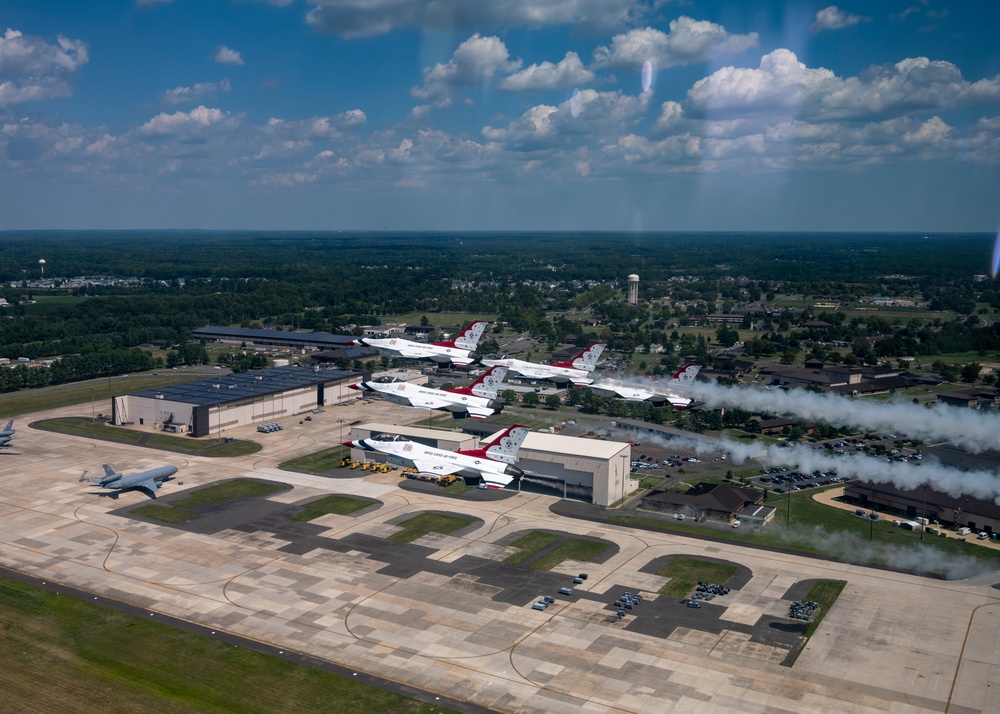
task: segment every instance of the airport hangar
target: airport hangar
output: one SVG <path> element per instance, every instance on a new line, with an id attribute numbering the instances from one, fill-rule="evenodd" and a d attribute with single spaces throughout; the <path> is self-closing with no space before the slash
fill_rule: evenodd
<path id="1" fill-rule="evenodd" d="M 358 393 L 348 386 L 370 378 L 370 373 L 315 367 L 286 366 L 248 372 L 215 376 L 210 379 L 146 390 L 112 397 L 112 425 L 136 424 L 199 437 L 242 426 L 272 421 L 329 405 L 343 404 L 355 400 Z"/>
<path id="2" fill-rule="evenodd" d="M 526 472 L 526 479 L 539 482 L 568 496 L 583 496 L 595 505 L 608 506 L 619 501 L 634 491 L 639 485 L 630 478 L 631 443 L 573 437 L 534 431 L 528 434 L 517 455 L 517 466 Z M 351 426 L 350 440 L 365 439 L 382 434 L 399 435 L 425 445 L 446 450 L 465 450 L 483 448 L 498 435 L 499 431 L 481 440 L 479 436 L 461 432 L 377 423 L 368 423 Z M 384 454 L 352 449 L 352 460 L 386 461 Z"/>

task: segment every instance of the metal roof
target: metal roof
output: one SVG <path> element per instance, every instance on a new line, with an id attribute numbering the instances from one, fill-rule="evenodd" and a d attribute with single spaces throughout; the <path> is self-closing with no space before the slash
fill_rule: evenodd
<path id="1" fill-rule="evenodd" d="M 567 436 L 533 431 L 527 435 L 522 445 L 524 450 L 542 453 L 552 453 L 586 458 L 605 459 L 613 458 L 632 445 L 627 442 L 620 442 Z M 503 432 L 498 432 L 490 438 L 484 441 L 484 446 L 498 437 Z"/>
<path id="2" fill-rule="evenodd" d="M 337 335 L 326 332 L 304 332 L 207 326 L 191 331 L 194 337 L 230 339 L 238 339 L 251 342 L 263 340 L 285 344 L 294 344 L 311 345 L 328 348 L 351 346 L 355 338 L 348 335 Z"/>
<path id="3" fill-rule="evenodd" d="M 276 394 L 317 384 L 362 379 L 364 373 L 335 369 L 316 369 L 294 366 L 286 366 L 217 376 L 204 380 L 130 393 L 130 396 L 158 399 L 202 406 L 219 404 Z"/>

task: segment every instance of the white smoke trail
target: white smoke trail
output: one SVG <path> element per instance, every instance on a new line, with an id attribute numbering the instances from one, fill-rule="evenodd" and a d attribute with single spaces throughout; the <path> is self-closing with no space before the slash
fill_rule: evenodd
<path id="1" fill-rule="evenodd" d="M 900 433 L 921 440 L 946 440 L 974 453 L 996 448 L 1000 442 L 1000 416 L 975 410 L 938 404 L 930 408 L 908 403 L 872 403 L 831 394 L 819 394 L 801 389 L 790 390 L 723 387 L 714 383 L 696 382 L 685 387 L 684 394 L 702 402 L 709 408 L 738 407 L 749 411 L 788 415 L 871 431 Z"/>
<path id="2" fill-rule="evenodd" d="M 802 445 L 786 447 L 745 444 L 728 440 L 714 440 L 706 438 L 686 437 L 661 438 L 654 436 L 644 436 L 644 440 L 674 447 L 686 448 L 700 454 L 729 453 L 737 465 L 750 458 L 767 465 L 795 465 L 803 472 L 836 470 L 839 476 L 892 484 L 902 489 L 911 490 L 927 485 L 935 490 L 957 497 L 962 495 L 984 500 L 993 500 L 1000 505 L 1000 475 L 987 471 L 963 471 L 928 460 L 918 467 L 911 464 L 864 456 L 852 457 L 829 455 Z"/>

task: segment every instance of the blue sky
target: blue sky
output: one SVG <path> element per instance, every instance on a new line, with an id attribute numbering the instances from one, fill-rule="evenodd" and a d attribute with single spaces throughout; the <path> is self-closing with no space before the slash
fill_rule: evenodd
<path id="1" fill-rule="evenodd" d="M 0 229 L 142 228 L 454 230 L 997 231 L 1000 218 L 1000 3 L 930 0 L 828 2 L 565 0 L 5 0 L 0 18 Z"/>

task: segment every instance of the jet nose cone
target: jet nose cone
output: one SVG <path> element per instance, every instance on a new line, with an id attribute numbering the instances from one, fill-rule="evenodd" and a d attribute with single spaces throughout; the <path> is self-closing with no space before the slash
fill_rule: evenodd
<path id="1" fill-rule="evenodd" d="M 350 384 L 349 383 L 348 388 L 354 390 L 363 391 L 363 388 L 359 385 L 361 384 L 354 383 L 356 384 Z"/>
<path id="2" fill-rule="evenodd" d="M 341 443 L 341 445 L 349 447 L 355 447 L 356 445 L 354 441 L 346 441 Z"/>

